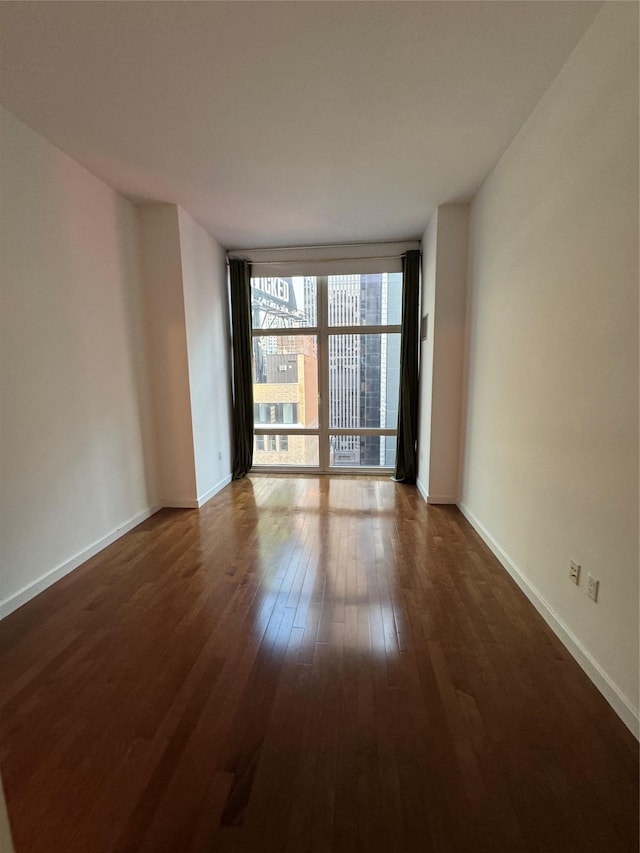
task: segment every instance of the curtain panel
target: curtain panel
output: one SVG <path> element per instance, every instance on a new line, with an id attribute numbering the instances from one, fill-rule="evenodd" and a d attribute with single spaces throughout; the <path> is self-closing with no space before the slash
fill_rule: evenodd
<path id="1" fill-rule="evenodd" d="M 251 326 L 251 266 L 245 259 L 229 259 L 230 281 L 230 293 L 232 325 L 233 375 L 234 432 L 235 442 L 235 453 L 232 474 L 233 479 L 240 479 L 247 475 L 252 466 L 254 425 L 253 418 L 252 349 Z"/>
<path id="2" fill-rule="evenodd" d="M 400 378 L 396 464 L 394 480 L 403 483 L 415 483 L 417 476 L 417 431 L 418 409 L 418 352 L 419 310 L 420 250 L 410 250 L 403 257 L 403 268 L 402 328 L 400 362 Z"/>

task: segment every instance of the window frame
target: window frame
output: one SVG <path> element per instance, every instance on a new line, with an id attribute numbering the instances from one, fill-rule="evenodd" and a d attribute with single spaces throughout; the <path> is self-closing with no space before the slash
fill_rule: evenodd
<path id="1" fill-rule="evenodd" d="M 330 464 L 331 442 L 332 436 L 348 435 L 353 436 L 397 436 L 397 427 L 342 428 L 330 426 L 330 371 L 329 340 L 331 335 L 389 335 L 402 333 L 402 324 L 329 325 L 329 278 L 334 275 L 339 276 L 344 274 L 337 271 L 329 275 L 315 275 L 308 273 L 300 277 L 316 277 L 316 326 L 251 328 L 252 348 L 254 339 L 264 337 L 290 337 L 315 336 L 317 343 L 318 395 L 318 428 L 285 424 L 287 435 L 302 435 L 317 436 L 319 443 L 319 466 L 309 466 L 254 464 L 253 470 L 260 471 L 347 474 L 384 474 L 394 471 L 393 466 L 338 466 Z M 283 434 L 283 424 L 254 424 L 255 437 Z M 253 275 L 252 280 L 262 277 Z"/>

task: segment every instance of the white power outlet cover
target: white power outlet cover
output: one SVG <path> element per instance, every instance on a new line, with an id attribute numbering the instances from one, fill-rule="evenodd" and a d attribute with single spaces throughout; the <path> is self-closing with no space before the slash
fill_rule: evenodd
<path id="1" fill-rule="evenodd" d="M 587 574 L 587 596 L 595 602 L 597 602 L 598 597 L 599 581 L 592 576 L 593 575 Z"/>
<path id="2" fill-rule="evenodd" d="M 569 576 L 572 581 L 577 585 L 579 584 L 581 566 L 573 561 L 570 561 Z"/>

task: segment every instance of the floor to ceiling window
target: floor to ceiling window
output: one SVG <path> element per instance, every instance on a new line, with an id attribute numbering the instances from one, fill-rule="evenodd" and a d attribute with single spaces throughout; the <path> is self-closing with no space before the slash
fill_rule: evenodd
<path id="1" fill-rule="evenodd" d="M 392 469 L 395 461 L 398 403 L 402 273 L 395 272 L 315 276 L 257 277 L 252 279 L 253 379 L 255 436 L 254 467 L 355 471 Z"/>

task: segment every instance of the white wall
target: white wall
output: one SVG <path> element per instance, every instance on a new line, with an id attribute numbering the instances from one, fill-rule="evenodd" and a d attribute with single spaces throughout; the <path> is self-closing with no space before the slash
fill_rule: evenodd
<path id="1" fill-rule="evenodd" d="M 220 244 L 177 205 L 160 203 L 139 206 L 140 242 L 149 324 L 149 359 L 153 393 L 161 500 L 164 505 L 197 508 L 231 480 L 231 426 L 230 341 L 225 253 Z"/>
<path id="2" fill-rule="evenodd" d="M 427 318 L 427 338 L 420 341 L 419 396 L 418 453 L 418 464 L 417 485 L 425 500 L 428 498 L 431 436 L 432 394 L 434 335 L 433 328 L 435 309 L 437 239 L 438 229 L 438 215 L 437 210 L 431 218 L 421 240 L 422 259 L 421 280 L 421 318 Z"/>
<path id="3" fill-rule="evenodd" d="M 0 416 L 0 617 L 11 612 L 163 505 L 199 506 L 230 480 L 230 423 L 229 336 L 225 261 L 223 249 L 183 211 L 168 203 L 137 208 L 2 109 L 2 198 Z"/>
<path id="4" fill-rule="evenodd" d="M 139 206 L 140 244 L 147 307 L 150 377 L 153 394 L 155 431 L 158 453 L 158 464 L 161 502 L 166 505 L 190 507 L 197 506 L 197 492 L 192 424 L 192 418 L 182 273 L 182 264 L 178 218 L 178 208 L 172 204 L 155 204 Z"/>
<path id="5" fill-rule="evenodd" d="M 231 415 L 232 411 L 230 350 L 231 346 L 227 290 L 227 275 L 225 253 L 220 245 L 182 209 L 178 207 L 178 215 L 185 316 L 186 320 L 190 394 L 197 497 L 200 505 L 231 480 Z"/>
<path id="6" fill-rule="evenodd" d="M 459 479 L 460 437 L 463 394 L 469 205 L 463 204 L 441 205 L 430 222 L 423 239 L 423 275 L 422 316 L 428 315 L 427 339 L 421 342 L 419 457 L 418 486 L 429 503 L 456 503 L 459 496 Z"/>
<path id="7" fill-rule="evenodd" d="M 472 207 L 470 255 L 470 322 L 463 509 L 484 535 L 628 724 L 637 731 L 638 665 L 638 5 L 607 3 L 477 196 Z M 580 562 L 585 578 L 578 589 L 568 581 L 569 559 Z M 597 605 L 586 597 L 586 572 L 601 580 Z"/>
<path id="8" fill-rule="evenodd" d="M 14 609 L 151 511 L 159 496 L 153 474 L 153 442 L 146 372 L 141 284 L 138 266 L 136 213 L 132 205 L 12 116 L 1 109 L 2 199 L 0 412 L 0 597 L 2 614 Z"/>

